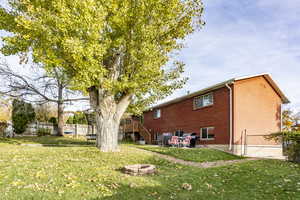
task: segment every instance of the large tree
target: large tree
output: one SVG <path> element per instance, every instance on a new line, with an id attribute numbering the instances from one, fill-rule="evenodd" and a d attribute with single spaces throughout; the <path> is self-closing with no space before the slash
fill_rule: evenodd
<path id="1" fill-rule="evenodd" d="M 0 86 L 0 94 L 9 96 L 15 98 L 22 98 L 27 102 L 31 102 L 37 104 L 37 111 L 46 112 L 46 111 L 41 108 L 45 108 L 47 103 L 53 103 L 57 105 L 56 113 L 58 119 L 57 128 L 57 135 L 62 136 L 64 132 L 63 130 L 64 124 L 64 108 L 66 104 L 72 102 L 77 101 L 88 100 L 88 98 L 84 97 L 78 92 L 69 89 L 70 82 L 62 70 L 56 67 L 51 70 L 53 71 L 46 73 L 40 66 L 36 65 L 26 69 L 30 70 L 30 75 L 18 72 L 10 67 L 3 59 L 0 63 L 0 77 L 3 83 Z M 38 112 L 37 118 L 39 121 L 42 113 Z M 43 114 L 44 118 L 47 115 L 52 115 L 48 112 Z"/>
<path id="2" fill-rule="evenodd" d="M 282 126 L 283 131 L 291 131 L 293 127 L 297 122 L 297 118 L 296 115 L 294 115 L 293 111 L 290 109 L 285 109 L 287 110 L 283 110 L 282 115 L 282 124 L 283 128 Z"/>
<path id="3" fill-rule="evenodd" d="M 130 104 L 134 112 L 140 112 L 143 108 L 168 95 L 175 89 L 181 87 L 186 80 L 180 76 L 183 71 L 183 63 L 175 60 L 175 53 L 183 47 L 183 39 L 203 24 L 201 19 L 203 8 L 202 0 L 71 0 L 10 0 L 10 9 L 0 8 L 0 28 L 13 34 L 3 38 L 4 44 L 2 51 L 5 55 L 30 53 L 35 63 L 43 63 L 47 71 L 52 71 L 56 66 L 62 69 L 72 81 L 73 89 L 81 90 L 88 93 L 90 97 L 90 103 L 96 115 L 97 137 L 97 146 L 103 151 L 116 151 L 118 147 L 118 130 L 121 117 Z"/>

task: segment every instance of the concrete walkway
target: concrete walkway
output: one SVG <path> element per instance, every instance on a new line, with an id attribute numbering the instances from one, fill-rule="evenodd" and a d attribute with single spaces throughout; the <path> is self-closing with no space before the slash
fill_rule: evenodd
<path id="1" fill-rule="evenodd" d="M 146 150 L 133 147 L 134 148 L 140 151 L 147 152 L 169 161 L 175 163 L 190 166 L 201 168 L 208 168 L 224 166 L 230 165 L 238 163 L 242 163 L 255 160 L 261 160 L 258 158 L 250 158 L 235 160 L 224 160 L 209 162 L 199 162 L 187 161 L 172 157 L 172 156 L 161 154 L 159 153 Z"/>

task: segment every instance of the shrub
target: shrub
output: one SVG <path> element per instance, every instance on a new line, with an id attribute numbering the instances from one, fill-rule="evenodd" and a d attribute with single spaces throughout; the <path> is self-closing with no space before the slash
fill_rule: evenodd
<path id="1" fill-rule="evenodd" d="M 15 99 L 13 102 L 12 119 L 14 132 L 17 134 L 22 134 L 26 129 L 28 124 L 34 121 L 35 117 L 35 112 L 31 104 L 29 103 L 24 102 L 23 100 L 19 100 Z"/>
<path id="2" fill-rule="evenodd" d="M 40 136 L 38 137 L 43 136 L 51 135 L 51 129 L 47 128 L 39 128 L 37 131 L 37 136 Z"/>
<path id="3" fill-rule="evenodd" d="M 284 153 L 286 156 L 287 154 L 288 160 L 300 163 L 300 131 L 286 131 L 282 132 L 274 133 L 267 137 L 267 139 L 274 139 L 277 141 L 283 141 Z"/>
<path id="4" fill-rule="evenodd" d="M 57 125 L 57 118 L 55 117 L 51 117 L 48 122 L 53 124 L 56 125 Z"/>

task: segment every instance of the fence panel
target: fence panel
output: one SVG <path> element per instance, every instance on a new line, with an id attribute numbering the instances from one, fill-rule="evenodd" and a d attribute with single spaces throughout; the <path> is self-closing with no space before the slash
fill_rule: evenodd
<path id="1" fill-rule="evenodd" d="M 95 130 L 95 126 L 90 125 L 78 124 L 65 124 L 64 127 L 64 133 L 67 134 L 77 135 L 84 136 L 88 134 L 91 134 L 96 132 Z M 28 125 L 28 127 L 25 132 L 24 135 L 36 135 L 39 128 L 46 128 L 51 130 L 51 135 L 56 135 L 57 131 L 57 127 L 50 123 L 44 123 L 38 122 L 40 123 L 33 123 Z"/>
<path id="2" fill-rule="evenodd" d="M 269 135 L 264 133 L 260 134 L 259 133 L 255 134 L 245 130 L 244 137 L 242 153 L 242 155 L 248 156 L 259 157 L 268 157 L 279 158 L 283 158 L 282 144 L 281 142 L 277 142 L 274 140 L 270 140 L 265 137 Z"/>

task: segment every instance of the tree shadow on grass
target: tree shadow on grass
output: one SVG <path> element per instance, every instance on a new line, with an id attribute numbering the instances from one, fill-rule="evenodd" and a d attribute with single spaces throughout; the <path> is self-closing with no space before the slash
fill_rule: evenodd
<path id="1" fill-rule="evenodd" d="M 83 147 L 90 146 L 95 146 L 95 141 L 87 141 L 83 139 L 79 139 L 66 137 L 48 136 L 39 137 L 35 136 L 25 136 L 21 137 L 17 136 L 18 137 L 10 138 L 0 138 L 0 143 L 9 144 L 21 145 L 22 144 L 41 144 L 41 146 L 50 146 L 48 147 L 55 146 L 67 147 L 72 146 L 85 146 Z"/>
<path id="2" fill-rule="evenodd" d="M 298 193 L 293 181 L 287 182 L 283 182 L 283 191 L 274 188 L 275 184 L 270 184 L 274 178 L 278 180 L 284 174 L 286 174 L 285 170 L 280 171 L 283 174 L 275 175 L 278 174 L 276 165 L 282 165 L 282 161 L 253 161 L 246 163 L 214 168 L 201 169 L 168 162 L 168 161 L 153 157 L 139 160 L 140 164 L 155 164 L 158 168 L 158 173 L 153 175 L 145 175 L 143 179 L 139 180 L 135 178 L 128 178 L 125 180 L 120 179 L 115 181 L 116 187 L 111 190 L 114 194 L 103 197 L 98 197 L 90 198 L 90 200 L 108 200 L 131 199 L 145 200 L 152 199 L 159 199 L 198 200 L 203 199 L 207 200 L 212 199 L 286 199 L 297 199 Z M 192 190 L 182 189 L 184 183 L 191 184 Z M 271 168 L 272 174 L 266 175 L 266 170 Z M 110 188 L 110 183 L 104 184 Z M 270 166 L 265 166 L 267 164 Z"/>
<path id="3" fill-rule="evenodd" d="M 167 190 L 167 188 L 163 186 L 150 186 L 140 187 L 134 188 L 129 185 L 121 185 L 114 194 L 110 196 L 102 197 L 90 198 L 90 200 L 117 200 L 126 199 L 131 200 L 129 199 L 136 200 L 145 200 L 164 199 L 175 199 L 171 196 L 174 196 L 174 192 Z"/>

